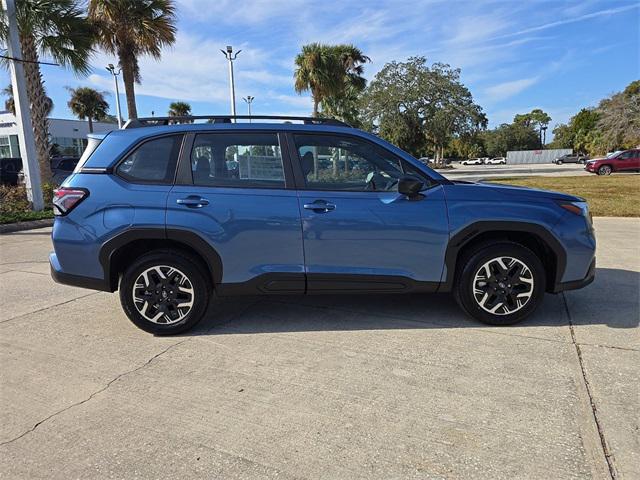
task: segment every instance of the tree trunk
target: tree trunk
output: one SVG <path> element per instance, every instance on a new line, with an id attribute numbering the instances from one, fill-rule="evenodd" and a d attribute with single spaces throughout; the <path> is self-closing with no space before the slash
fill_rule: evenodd
<path id="1" fill-rule="evenodd" d="M 89 114 L 88 119 L 89 133 L 93 133 L 93 125 L 91 116 Z"/>
<path id="2" fill-rule="evenodd" d="M 27 61 L 23 63 L 25 74 L 27 93 L 29 101 L 36 151 L 40 168 L 41 180 L 43 183 L 51 181 L 50 150 L 49 142 L 48 121 L 47 116 L 49 112 L 49 105 L 45 92 L 38 62 L 38 54 L 33 36 L 20 34 L 20 38 L 22 57 Z"/>
<path id="3" fill-rule="evenodd" d="M 319 103 L 319 102 L 314 94 L 313 97 L 313 117 L 318 117 L 319 115 L 318 107 Z"/>
<path id="4" fill-rule="evenodd" d="M 135 87 L 134 89 L 135 77 L 134 68 L 132 59 L 130 59 L 128 54 L 119 53 L 119 58 L 120 64 L 122 71 L 123 79 L 125 90 L 128 114 L 128 119 L 134 119 L 138 117 L 135 96 Z"/>

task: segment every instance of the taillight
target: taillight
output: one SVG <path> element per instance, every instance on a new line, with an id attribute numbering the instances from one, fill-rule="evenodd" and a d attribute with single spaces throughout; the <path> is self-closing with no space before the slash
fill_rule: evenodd
<path id="1" fill-rule="evenodd" d="M 89 195 L 89 191 L 85 189 L 65 187 L 61 187 L 54 190 L 53 205 L 54 215 L 65 215 L 67 214 Z"/>

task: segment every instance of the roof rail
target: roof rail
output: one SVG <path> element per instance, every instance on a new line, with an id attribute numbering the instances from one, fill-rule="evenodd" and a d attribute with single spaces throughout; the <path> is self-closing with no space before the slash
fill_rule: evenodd
<path id="1" fill-rule="evenodd" d="M 196 115 L 194 116 L 151 117 L 131 119 L 127 121 L 123 127 L 124 129 L 137 128 L 151 126 L 160 126 L 169 125 L 175 123 L 191 123 L 195 120 L 207 120 L 211 123 L 232 123 L 232 120 L 271 120 L 294 121 L 301 121 L 305 124 L 312 125 L 328 125 L 350 127 L 352 126 L 337 119 L 314 117 L 292 116 L 246 115 Z"/>

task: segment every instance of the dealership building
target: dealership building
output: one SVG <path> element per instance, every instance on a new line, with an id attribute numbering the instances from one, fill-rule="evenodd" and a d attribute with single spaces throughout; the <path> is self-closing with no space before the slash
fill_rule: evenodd
<path id="1" fill-rule="evenodd" d="M 50 142 L 56 149 L 58 154 L 62 155 L 77 156 L 81 155 L 87 143 L 87 135 L 89 132 L 88 122 L 78 120 L 49 118 L 49 126 Z M 11 157 L 16 158 L 21 157 L 18 139 L 18 131 L 16 117 L 11 112 L 0 112 L 0 158 L 6 158 Z M 107 132 L 118 128 L 117 124 L 98 122 L 94 122 L 93 127 L 94 133 Z"/>

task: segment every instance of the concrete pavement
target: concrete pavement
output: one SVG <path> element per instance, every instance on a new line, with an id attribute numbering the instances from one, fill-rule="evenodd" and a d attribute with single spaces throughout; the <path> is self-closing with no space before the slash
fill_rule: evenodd
<path id="1" fill-rule="evenodd" d="M 638 399 L 640 379 L 640 219 L 600 219 L 595 219 L 599 243 L 597 280 L 585 289 L 556 296 L 548 295 L 539 311 L 523 324 L 507 328 L 489 327 L 465 318 L 449 296 L 376 296 L 280 297 L 227 299 L 212 306 L 206 321 L 188 336 L 155 338 L 133 327 L 120 310 L 117 296 L 53 284 L 48 274 L 49 228 L 0 236 L 0 282 L 3 294 L 0 315 L 1 365 L 0 478 L 599 478 L 640 478 Z"/>

